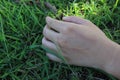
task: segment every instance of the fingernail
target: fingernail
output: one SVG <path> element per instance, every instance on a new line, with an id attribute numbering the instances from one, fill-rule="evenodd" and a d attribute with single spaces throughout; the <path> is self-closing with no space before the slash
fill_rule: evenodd
<path id="1" fill-rule="evenodd" d="M 46 20 L 50 19 L 49 15 L 48 17 L 47 15 Z"/>
<path id="2" fill-rule="evenodd" d="M 51 22 L 51 17 L 47 16 L 46 19 L 47 24 L 50 20 Z"/>
<path id="3" fill-rule="evenodd" d="M 64 20 L 68 19 L 68 16 L 64 17 L 62 19 Z"/>

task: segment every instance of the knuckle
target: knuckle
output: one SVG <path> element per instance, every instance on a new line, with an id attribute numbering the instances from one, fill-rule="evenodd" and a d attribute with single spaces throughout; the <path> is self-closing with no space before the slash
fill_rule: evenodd
<path id="1" fill-rule="evenodd" d="M 65 29 L 64 31 L 68 33 L 73 31 L 74 30 L 73 27 L 70 26 L 66 28 Z"/>
<path id="2" fill-rule="evenodd" d="M 65 46 L 66 42 L 67 41 L 63 38 L 57 38 L 57 42 L 59 46 Z"/>

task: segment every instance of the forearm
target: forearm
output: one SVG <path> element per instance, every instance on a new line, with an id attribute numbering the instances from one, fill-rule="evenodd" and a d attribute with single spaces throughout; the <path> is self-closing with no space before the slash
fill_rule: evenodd
<path id="1" fill-rule="evenodd" d="M 120 45 L 118 45 L 118 44 L 113 42 L 113 46 L 114 44 L 113 49 L 111 49 L 110 53 L 111 53 L 113 57 L 110 59 L 108 63 L 105 67 L 105 71 L 120 79 Z M 108 56 L 109 56 L 109 55 L 108 54 Z"/>

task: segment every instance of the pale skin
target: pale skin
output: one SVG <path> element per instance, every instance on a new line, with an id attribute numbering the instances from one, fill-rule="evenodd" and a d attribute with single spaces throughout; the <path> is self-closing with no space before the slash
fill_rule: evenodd
<path id="1" fill-rule="evenodd" d="M 88 20 L 73 16 L 68 16 L 70 17 L 64 17 L 62 21 L 57 20 L 49 17 L 46 17 L 46 23 L 47 23 L 43 31 L 44 39 L 43 37 L 42 42 L 43 46 L 44 46 L 55 52 L 56 54 L 60 54 L 58 48 L 59 47 L 62 53 L 61 54 L 66 60 L 68 64 L 70 64 L 80 66 L 85 66 L 89 67 L 98 68 L 103 70 L 111 74 L 120 79 L 120 45 L 112 41 L 108 38 L 106 36 L 98 27 Z M 53 55 L 49 53 L 46 53 L 49 58 L 54 61 L 61 62 L 62 62 L 60 59 Z"/>

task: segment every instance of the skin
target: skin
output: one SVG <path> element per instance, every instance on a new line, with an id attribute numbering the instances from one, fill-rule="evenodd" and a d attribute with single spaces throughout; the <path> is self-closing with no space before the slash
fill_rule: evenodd
<path id="1" fill-rule="evenodd" d="M 120 78 L 120 61 L 120 45 L 119 45 L 116 43 L 107 38 L 106 36 L 98 27 L 88 20 L 73 16 L 68 16 L 70 17 L 64 17 L 62 21 L 57 20 L 49 17 L 46 17 L 46 23 L 47 23 L 43 31 L 44 38 L 42 39 L 42 43 L 43 45 L 57 54 L 61 54 L 66 60 L 68 64 L 80 66 L 85 66 L 89 67 L 98 68 L 103 70 L 119 78 Z M 46 54 L 51 60 L 59 62 L 62 62 L 62 60 L 61 60 L 55 56 L 49 53 L 46 53 Z M 59 52 L 59 50 L 60 49 L 62 53 Z M 57 48 L 59 47 L 59 49 Z"/>

